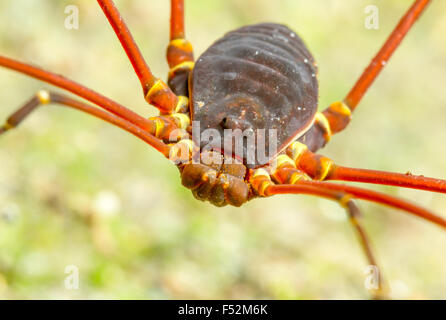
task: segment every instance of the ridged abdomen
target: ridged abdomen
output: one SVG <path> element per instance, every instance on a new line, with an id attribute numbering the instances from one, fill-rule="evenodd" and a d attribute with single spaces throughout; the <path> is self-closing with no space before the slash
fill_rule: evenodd
<path id="1" fill-rule="evenodd" d="M 318 85 L 316 77 L 317 69 L 312 56 L 300 38 L 286 26 L 269 23 L 243 27 L 228 33 L 209 48 L 198 60 L 193 71 L 191 81 L 192 119 L 200 121 L 201 130 L 212 128 L 219 130 L 223 134 L 224 128 L 239 129 L 277 129 L 278 139 L 278 152 L 311 124 L 317 109 Z"/>

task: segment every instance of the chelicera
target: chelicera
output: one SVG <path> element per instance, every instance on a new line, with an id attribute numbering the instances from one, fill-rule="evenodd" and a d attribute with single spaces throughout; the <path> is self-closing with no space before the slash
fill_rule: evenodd
<path id="1" fill-rule="evenodd" d="M 239 206 L 252 199 L 280 194 L 308 194 L 333 200 L 345 207 L 370 265 L 377 266 L 368 237 L 359 220 L 359 210 L 354 199 L 366 200 L 390 206 L 432 222 L 445 228 L 446 220 L 428 210 L 404 200 L 373 191 L 347 185 L 331 183 L 326 180 L 353 181 L 388 185 L 446 193 L 446 181 L 422 176 L 343 167 L 328 158 L 315 153 L 328 143 L 332 136 L 347 127 L 359 102 L 417 19 L 429 4 L 430 0 L 415 0 L 380 50 L 344 99 L 333 103 L 321 113 L 317 111 L 318 95 L 317 66 L 312 55 L 298 35 L 284 25 L 269 23 L 245 26 L 228 33 L 218 40 L 195 61 L 190 42 L 186 40 L 184 29 L 184 0 L 171 0 L 170 43 L 167 50 L 167 60 L 170 67 L 167 83 L 153 76 L 124 21 L 112 0 L 97 0 L 119 39 L 141 83 L 146 101 L 160 110 L 160 116 L 147 119 L 108 98 L 69 79 L 1 55 L 0 65 L 38 79 L 73 93 L 91 104 L 57 93 L 42 90 L 9 117 L 0 130 L 0 134 L 18 126 L 36 107 L 52 103 L 77 109 L 115 125 L 143 140 L 177 165 L 184 186 L 190 189 L 196 198 L 220 206 L 228 205 Z M 228 142 L 224 138 L 225 129 L 243 133 L 262 130 L 277 132 L 274 140 L 264 132 L 263 147 L 268 151 L 273 143 L 276 148 L 263 158 L 248 159 L 249 149 L 258 150 L 259 135 L 250 145 L 243 136 L 242 154 L 237 153 L 233 139 Z M 210 129 L 221 135 L 209 144 L 197 139 L 193 132 L 194 122 L 199 124 L 198 137 Z M 382 276 L 376 293 L 376 297 L 383 297 Z"/>

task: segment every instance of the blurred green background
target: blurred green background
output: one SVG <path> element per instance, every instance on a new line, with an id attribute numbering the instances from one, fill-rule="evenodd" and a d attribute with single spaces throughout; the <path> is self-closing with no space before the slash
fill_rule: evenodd
<path id="1" fill-rule="evenodd" d="M 255 200 L 241 208 L 218 208 L 196 201 L 190 192 L 181 186 L 178 170 L 155 151 L 129 134 L 81 113 L 63 108 L 51 107 L 38 111 L 18 129 L 0 137 L 0 298 L 52 299 L 103 298 L 169 299 L 230 298 L 314 299 L 369 298 L 364 283 L 365 260 L 343 210 L 335 203 L 306 196 L 283 196 Z M 446 178 L 446 97 L 446 1 L 434 2 L 403 43 L 361 104 L 349 129 L 335 137 L 323 153 L 344 165 L 412 173 Z M 197 56 L 225 32 L 247 24 L 269 21 L 287 24 L 303 38 L 318 62 L 320 73 L 320 108 L 343 97 L 412 1 L 392 0 L 300 0 L 188 0 L 186 4 L 187 37 L 192 41 Z M 137 78 L 97 3 L 89 0 L 0 1 L 0 52 L 65 75 L 106 95 L 149 117 L 156 112 L 145 103 Z M 365 222 L 390 285 L 392 298 L 446 298 L 446 234 L 440 228 L 392 209 L 361 202 Z M 169 1 L 126 0 L 117 2 L 154 73 L 164 78 L 168 70 L 165 58 L 169 29 Z M 11 71 L 0 69 L 0 117 L 4 118 L 38 90 L 49 86 Z M 423 192 L 370 185 L 372 189 L 408 198 L 446 216 L 446 196 Z M 80 29 L 71 31 L 64 28 L 65 8 L 68 4 L 80 6 Z M 364 27 L 365 6 L 376 4 L 380 10 L 380 30 L 369 30 Z M 79 267 L 79 290 L 67 290 L 64 285 L 68 264 Z"/>

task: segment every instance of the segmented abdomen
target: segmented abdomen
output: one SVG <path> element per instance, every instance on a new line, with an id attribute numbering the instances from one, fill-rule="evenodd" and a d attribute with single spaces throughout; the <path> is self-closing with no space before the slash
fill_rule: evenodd
<path id="1" fill-rule="evenodd" d="M 317 109 L 318 85 L 316 77 L 317 69 L 312 56 L 300 38 L 286 26 L 269 23 L 243 27 L 228 33 L 209 48 L 198 60 L 193 71 L 191 82 L 192 97 L 192 120 L 199 120 L 202 130 L 209 128 L 224 129 L 223 120 L 231 119 L 234 127 L 258 129 L 277 129 L 279 150 L 301 133 L 311 124 Z"/>

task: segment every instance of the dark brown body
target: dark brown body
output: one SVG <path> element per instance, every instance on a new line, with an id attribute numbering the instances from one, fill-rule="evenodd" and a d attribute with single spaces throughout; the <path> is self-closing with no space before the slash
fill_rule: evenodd
<path id="1" fill-rule="evenodd" d="M 267 23 L 243 27 L 228 33 L 203 53 L 197 61 L 190 80 L 191 106 L 191 120 L 199 121 L 201 131 L 211 128 L 218 130 L 223 138 L 223 129 L 255 130 L 260 129 L 277 129 L 277 151 L 281 151 L 290 143 L 307 131 L 312 124 L 317 108 L 318 94 L 317 69 L 312 56 L 300 38 L 290 28 L 278 24 Z M 270 142 L 266 133 L 265 148 L 268 153 Z M 256 166 L 266 164 L 256 159 Z M 246 151 L 242 157 L 246 160 Z M 276 154 L 269 154 L 270 159 Z"/>
<path id="2" fill-rule="evenodd" d="M 286 26 L 272 23 L 265 23 L 240 28 L 227 34 L 215 43 L 199 57 L 191 74 L 184 73 L 176 75 L 169 84 L 177 94 L 188 94 L 191 101 L 191 120 L 200 122 L 200 133 L 207 129 L 216 129 L 220 134 L 221 140 L 213 142 L 212 148 L 206 147 L 207 151 L 212 150 L 220 152 L 224 144 L 224 129 L 235 129 L 256 131 L 258 129 L 277 129 L 277 145 L 275 154 L 268 154 L 270 142 L 268 133 L 264 138 L 267 159 L 273 158 L 294 140 L 308 141 L 310 149 L 318 148 L 325 143 L 320 130 L 313 124 L 317 109 L 318 95 L 317 69 L 314 59 L 301 39 Z M 225 164 L 189 164 L 181 167 L 183 184 L 192 190 L 195 197 L 201 200 L 207 200 L 218 206 L 229 204 L 239 206 L 254 196 L 247 181 L 249 177 L 249 168 L 265 165 L 267 161 L 261 162 L 256 156 L 255 163 L 246 163 L 246 148 L 244 148 L 242 157 L 225 148 L 225 161 L 232 156 L 243 159 L 243 163 L 233 164 L 231 168 L 240 167 L 235 174 L 225 169 Z M 202 140 L 201 148 L 205 147 Z"/>

